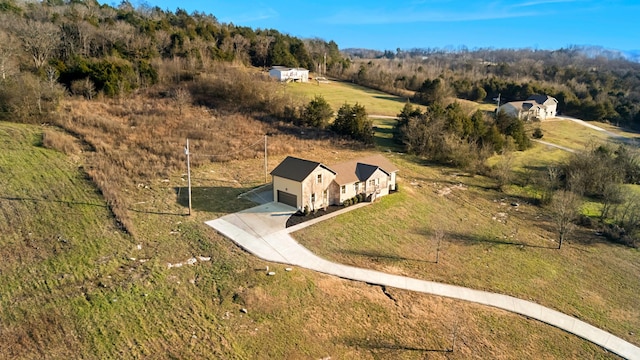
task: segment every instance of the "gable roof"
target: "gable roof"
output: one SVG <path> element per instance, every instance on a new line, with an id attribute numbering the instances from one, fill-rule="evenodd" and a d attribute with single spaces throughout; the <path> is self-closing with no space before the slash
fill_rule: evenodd
<path id="1" fill-rule="evenodd" d="M 338 185 L 348 184 L 369 179 L 375 171 L 379 169 L 388 175 L 399 170 L 394 164 L 381 155 L 375 155 L 356 160 L 352 160 L 331 166 L 337 173 L 335 180 Z"/>
<path id="2" fill-rule="evenodd" d="M 558 103 L 558 101 L 554 98 L 550 96 L 546 95 L 541 95 L 535 94 L 537 95 L 532 95 L 526 100 L 531 100 L 541 105 L 549 105 L 552 103 Z"/>
<path id="3" fill-rule="evenodd" d="M 271 175 L 280 177 L 300 182 L 307 178 L 317 167 L 321 167 L 335 174 L 335 171 L 318 162 L 298 158 L 290 156 L 287 156 L 271 173 Z"/>
<path id="4" fill-rule="evenodd" d="M 539 109 L 543 108 L 541 106 L 530 101 L 513 101 L 515 102 L 510 102 L 503 105 L 504 106 L 510 105 L 518 111 L 529 111 L 533 109 Z"/>

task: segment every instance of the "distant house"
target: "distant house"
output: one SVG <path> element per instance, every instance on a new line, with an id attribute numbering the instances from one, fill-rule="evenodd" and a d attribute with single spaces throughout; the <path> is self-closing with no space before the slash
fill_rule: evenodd
<path id="1" fill-rule="evenodd" d="M 499 109 L 510 115 L 523 120 L 544 120 L 555 117 L 557 114 L 557 106 L 558 102 L 555 98 L 545 95 L 532 95 L 525 101 L 516 101 L 507 103 L 499 107 Z"/>
<path id="2" fill-rule="evenodd" d="M 339 205 L 359 194 L 363 194 L 368 201 L 372 201 L 396 189 L 396 174 L 399 169 L 380 154 L 366 158 L 345 162 L 328 167 L 321 163 L 297 158 L 289 156 L 271 172 L 272 178 L 274 200 L 302 210 L 306 207 L 310 210 L 320 209 L 330 205 Z"/>
<path id="3" fill-rule="evenodd" d="M 269 74 L 270 76 L 282 82 L 286 81 L 305 82 L 309 82 L 309 70 L 302 68 L 292 68 L 281 66 L 274 66 L 270 69 Z"/>

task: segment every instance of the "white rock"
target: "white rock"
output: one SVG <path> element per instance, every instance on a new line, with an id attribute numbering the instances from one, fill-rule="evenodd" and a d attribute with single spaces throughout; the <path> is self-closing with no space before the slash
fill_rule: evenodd
<path id="1" fill-rule="evenodd" d="M 267 275 L 270 276 L 274 276 L 276 273 L 272 271 L 273 272 L 268 272 Z"/>
<path id="2" fill-rule="evenodd" d="M 192 265 L 196 264 L 197 260 L 196 258 L 191 258 L 186 261 L 186 262 L 188 265 Z"/>

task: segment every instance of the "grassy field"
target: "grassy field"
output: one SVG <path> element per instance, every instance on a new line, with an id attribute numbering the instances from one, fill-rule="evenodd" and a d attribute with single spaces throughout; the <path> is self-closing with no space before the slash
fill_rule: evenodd
<path id="1" fill-rule="evenodd" d="M 600 348 L 551 327 L 509 313 L 467 303 L 387 288 L 392 300 L 378 287 L 296 269 L 285 273 L 284 266 L 258 261 L 206 227 L 202 222 L 252 205 L 236 197 L 262 181 L 261 158 L 203 165 L 194 169 L 194 216 L 185 217 L 184 176 L 178 172 L 121 189 L 127 196 L 135 237 L 121 232 L 105 201 L 83 171 L 84 163 L 91 152 L 70 156 L 42 147 L 42 127 L 0 123 L 0 139 L 4 151 L 0 155 L 1 254 L 0 301 L 0 357 L 20 359 L 47 358 L 202 358 L 248 359 L 259 358 L 316 359 L 328 356 L 341 359 L 522 358 L 535 354 L 545 358 L 612 358 Z M 335 161 L 363 154 L 352 150 L 307 148 L 298 155 Z M 411 193 L 403 192 L 371 208 L 379 212 L 386 203 L 390 210 L 376 217 L 396 217 L 411 210 L 398 204 Z M 168 267 L 198 256 L 211 257 L 210 261 L 198 261 L 193 265 Z M 400 161 L 404 173 L 428 168 Z M 448 352 L 455 327 L 457 340 L 454 353 Z M 266 264 L 278 274 L 272 278 L 264 275 Z M 451 256 L 443 252 L 443 264 Z M 270 160 L 273 165 L 282 157 Z M 416 179 L 427 184 L 427 178 Z"/>
<path id="2" fill-rule="evenodd" d="M 538 123 L 533 126 L 539 125 L 542 130 L 544 135 L 542 140 L 562 146 L 577 150 L 585 150 L 590 145 L 597 143 L 607 142 L 609 138 L 605 133 L 586 127 L 578 125 L 568 120 L 552 120 Z"/>
<path id="3" fill-rule="evenodd" d="M 491 181 L 481 177 L 467 177 L 451 169 L 416 165 L 414 159 L 396 156 L 392 159 L 401 169 L 400 193 L 385 198 L 373 206 L 355 211 L 296 233 L 295 237 L 308 248 L 322 256 L 341 263 L 496 292 L 532 300 L 576 317 L 607 330 L 636 344 L 640 344 L 640 312 L 636 307 L 640 290 L 640 254 L 638 250 L 608 243 L 586 230 L 577 230 L 561 250 L 557 250 L 553 226 L 543 211 L 517 195 L 495 191 Z M 438 247 L 434 233 L 444 231 L 437 265 Z M 516 201 L 520 206 L 511 206 Z"/>
<path id="4" fill-rule="evenodd" d="M 304 83 L 293 83 L 283 84 L 285 91 L 301 98 L 306 102 L 310 101 L 317 95 L 322 96 L 332 107 L 336 111 L 345 103 L 353 104 L 358 103 L 365 106 L 368 114 L 373 115 L 395 116 L 400 113 L 407 101 L 407 99 L 368 88 L 352 83 L 340 81 L 332 81 L 325 84 L 319 84 L 314 82 Z M 477 110 L 492 111 L 496 108 L 491 104 L 481 104 L 471 101 L 459 99 L 448 99 L 449 102 L 457 101 L 466 109 L 470 112 Z"/>
<path id="5" fill-rule="evenodd" d="M 353 104 L 358 103 L 364 106 L 369 114 L 373 114 L 389 116 L 394 116 L 400 113 L 407 100 L 407 99 L 385 93 L 367 88 L 351 83 L 335 81 L 330 81 L 332 82 L 319 84 L 314 82 L 304 83 L 292 83 L 286 84 L 286 92 L 297 95 L 302 98 L 307 102 L 311 100 L 317 95 L 322 96 L 331 106 L 336 111 L 345 103 Z"/>

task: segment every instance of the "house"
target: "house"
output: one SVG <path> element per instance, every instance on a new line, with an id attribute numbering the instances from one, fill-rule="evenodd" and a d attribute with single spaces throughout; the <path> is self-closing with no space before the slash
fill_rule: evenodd
<path id="1" fill-rule="evenodd" d="M 324 208 L 330 205 L 338 205 L 359 194 L 363 194 L 367 200 L 372 201 L 396 189 L 396 175 L 398 168 L 381 155 L 376 155 L 365 158 L 346 162 L 328 167 L 321 163 L 288 156 L 271 172 L 272 178 L 274 200 L 302 210 L 306 207 L 310 210 Z"/>
<path id="2" fill-rule="evenodd" d="M 532 120 L 536 119 L 540 120 L 544 120 L 555 117 L 557 113 L 557 106 L 558 102 L 555 98 L 545 95 L 532 95 L 525 101 L 520 101 L 510 102 L 500 106 L 499 110 L 503 111 L 509 115 L 524 120 Z"/>
<path id="3" fill-rule="evenodd" d="M 307 206 L 309 210 L 313 210 L 323 208 L 330 205 L 329 190 L 330 185 L 336 176 L 336 172 L 321 163 L 288 156 L 271 172 L 272 178 L 274 200 L 302 210 Z"/>
<path id="4" fill-rule="evenodd" d="M 307 82 L 309 81 L 309 70 L 302 68 L 292 68 L 281 66 L 273 66 L 269 71 L 269 75 L 274 78 L 282 82 L 286 81 Z"/>
<path id="5" fill-rule="evenodd" d="M 362 159 L 349 161 L 330 166 L 337 174 L 330 187 L 331 201 L 334 205 L 342 204 L 345 200 L 350 199 L 359 194 L 364 194 L 366 199 L 373 201 L 377 198 L 383 196 L 396 189 L 396 175 L 398 168 L 381 155 L 376 155 Z"/>

